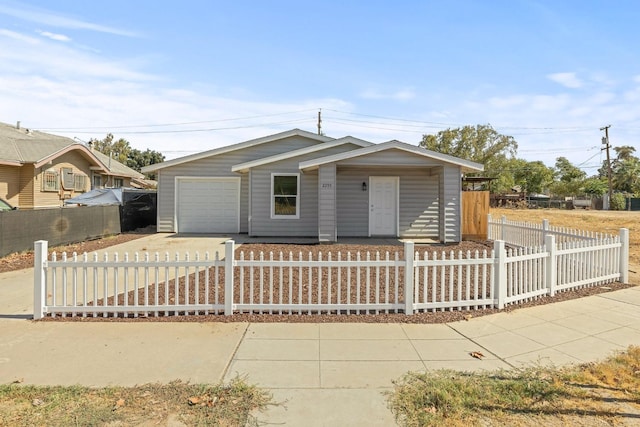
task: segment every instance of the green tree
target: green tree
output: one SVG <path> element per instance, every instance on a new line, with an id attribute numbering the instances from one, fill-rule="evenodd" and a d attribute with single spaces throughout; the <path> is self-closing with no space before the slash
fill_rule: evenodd
<path id="1" fill-rule="evenodd" d="M 137 171 L 141 171 L 142 167 L 154 164 L 163 162 L 165 160 L 165 156 L 159 152 L 153 150 L 147 149 L 144 152 L 140 150 L 136 149 L 132 149 L 129 153 L 127 161 L 127 166 Z M 150 179 L 155 179 L 156 177 L 155 173 L 145 175 Z"/>
<path id="2" fill-rule="evenodd" d="M 554 169 L 554 181 L 550 188 L 553 194 L 559 196 L 573 196 L 579 194 L 582 190 L 583 184 L 586 177 L 586 173 L 577 167 L 570 163 L 568 159 L 564 157 L 557 157 Z"/>
<path id="3" fill-rule="evenodd" d="M 523 159 L 514 159 L 508 163 L 508 170 L 513 176 L 515 185 L 519 186 L 526 194 L 537 193 L 544 193 L 552 182 L 554 173 L 552 169 L 548 167 L 541 161 L 534 161 L 530 162 Z"/>
<path id="4" fill-rule="evenodd" d="M 626 193 L 635 194 L 640 193 L 640 160 L 635 157 L 631 157 L 617 163 L 616 167 L 613 172 L 613 186 L 615 190 Z"/>
<path id="5" fill-rule="evenodd" d="M 607 181 L 596 177 L 586 179 L 583 183 L 582 191 L 586 194 L 592 196 L 596 197 L 600 197 L 604 195 L 604 194 L 608 192 L 608 185 Z"/>
<path id="6" fill-rule="evenodd" d="M 640 159 L 634 155 L 636 149 L 631 146 L 622 146 L 613 148 L 617 156 L 611 161 L 612 177 L 612 186 L 614 191 L 636 194 L 640 193 Z M 607 166 L 605 161 L 603 165 L 598 171 L 599 177 L 607 179 Z"/>
<path id="7" fill-rule="evenodd" d="M 497 178 L 491 185 L 493 190 L 497 192 L 503 192 L 511 189 L 507 186 L 509 178 L 503 176 L 505 164 L 516 156 L 517 148 L 517 142 L 512 136 L 502 135 L 488 124 L 474 126 L 468 125 L 463 127 L 441 131 L 434 135 L 424 135 L 419 145 L 427 149 L 483 164 L 485 169 L 483 173 L 469 174 Z"/>
<path id="8" fill-rule="evenodd" d="M 104 139 L 100 140 L 91 138 L 89 142 L 91 143 L 94 149 L 106 155 L 110 156 L 121 163 L 126 164 L 131 148 L 129 142 L 122 138 L 114 141 L 114 135 L 109 132 Z"/>
<path id="9" fill-rule="evenodd" d="M 95 150 L 99 151 L 106 155 L 111 156 L 116 160 L 139 172 L 141 171 L 142 167 L 157 163 L 164 162 L 165 156 L 159 152 L 148 149 L 142 151 L 131 147 L 129 141 L 122 138 L 115 140 L 114 134 L 108 133 L 105 138 L 101 140 L 91 138 L 90 142 Z M 147 177 L 151 179 L 155 179 L 155 174 L 148 174 Z"/>

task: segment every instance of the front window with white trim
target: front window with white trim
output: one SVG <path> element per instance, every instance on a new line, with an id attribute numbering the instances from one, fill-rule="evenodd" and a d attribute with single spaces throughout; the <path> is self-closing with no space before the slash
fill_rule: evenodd
<path id="1" fill-rule="evenodd" d="M 290 174 L 278 174 L 274 173 L 271 177 L 271 191 L 272 199 L 271 218 L 284 218 L 295 219 L 299 218 L 300 201 L 299 194 L 299 174 L 294 173 Z"/>

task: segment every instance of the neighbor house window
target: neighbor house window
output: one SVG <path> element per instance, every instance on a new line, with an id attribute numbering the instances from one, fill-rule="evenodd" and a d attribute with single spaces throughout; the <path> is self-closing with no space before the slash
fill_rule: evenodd
<path id="1" fill-rule="evenodd" d="M 299 205 L 300 201 L 299 194 L 299 174 L 272 174 L 272 203 L 271 218 L 299 218 Z"/>
<path id="2" fill-rule="evenodd" d="M 62 178 L 62 186 L 64 190 L 73 190 L 75 185 L 74 173 L 72 168 L 61 168 Z"/>
<path id="3" fill-rule="evenodd" d="M 100 175 L 94 174 L 93 177 L 93 188 L 96 189 L 102 188 L 102 176 Z"/>
<path id="4" fill-rule="evenodd" d="M 124 186 L 124 182 L 122 178 L 114 178 L 113 182 L 114 184 L 114 188 L 120 188 Z"/>
<path id="5" fill-rule="evenodd" d="M 59 174 L 54 170 L 47 170 L 42 174 L 43 191 L 59 191 Z"/>
<path id="6" fill-rule="evenodd" d="M 86 190 L 86 186 L 87 176 L 78 174 L 74 174 L 74 190 L 79 192 L 83 192 Z"/>

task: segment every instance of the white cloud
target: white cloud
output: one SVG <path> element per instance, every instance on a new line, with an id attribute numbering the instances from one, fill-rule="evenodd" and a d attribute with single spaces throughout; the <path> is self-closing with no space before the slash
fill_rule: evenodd
<path id="1" fill-rule="evenodd" d="M 6 29 L 0 29 L 0 36 L 11 39 L 21 42 L 31 44 L 38 44 L 39 40 L 33 37 L 28 36 L 17 32 Z"/>
<path id="2" fill-rule="evenodd" d="M 415 93 L 411 88 L 407 88 L 392 92 L 387 93 L 379 91 L 375 89 L 368 89 L 360 93 L 360 97 L 364 99 L 381 100 L 388 100 L 405 101 L 410 100 L 416 97 Z"/>
<path id="3" fill-rule="evenodd" d="M 70 17 L 64 16 L 42 8 L 19 6 L 5 5 L 0 4 L 0 13 L 5 15 L 31 22 L 61 28 L 86 30 L 111 34 L 130 37 L 134 37 L 138 35 L 131 31 L 102 25 Z"/>
<path id="4" fill-rule="evenodd" d="M 576 76 L 576 73 L 570 72 L 565 72 L 561 73 L 556 73 L 547 75 L 547 78 L 566 87 L 571 88 L 579 88 L 583 86 L 583 82 Z"/>
<path id="5" fill-rule="evenodd" d="M 39 34 L 44 37 L 57 41 L 67 42 L 71 41 L 71 38 L 65 35 L 61 34 L 52 33 L 47 31 L 38 31 Z"/>

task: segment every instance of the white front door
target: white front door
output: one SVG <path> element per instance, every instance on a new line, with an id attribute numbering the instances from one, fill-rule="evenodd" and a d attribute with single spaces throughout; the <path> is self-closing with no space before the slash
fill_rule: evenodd
<path id="1" fill-rule="evenodd" d="M 371 176 L 370 181 L 369 204 L 370 204 L 369 223 L 369 235 L 397 236 L 398 220 L 397 222 L 398 208 L 398 189 L 399 177 L 381 177 Z"/>

